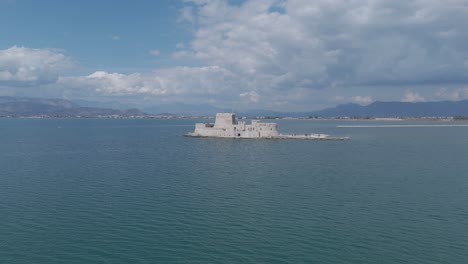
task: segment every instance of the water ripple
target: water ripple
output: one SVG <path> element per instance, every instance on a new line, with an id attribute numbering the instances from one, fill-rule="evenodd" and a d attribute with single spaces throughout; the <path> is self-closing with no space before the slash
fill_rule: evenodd
<path id="1" fill-rule="evenodd" d="M 353 141 L 343 143 L 331 142 L 248 141 L 181 138 L 191 124 L 191 120 L 140 120 L 131 122 L 124 120 L 61 120 L 63 129 L 57 130 L 55 120 L 30 121 L 29 120 L 0 120 L 0 217 L 0 263 L 299 263 L 464 263 L 468 261 L 467 249 L 468 201 L 465 191 L 468 187 L 466 157 L 468 135 L 451 129 L 451 136 L 434 142 L 441 128 L 424 128 L 425 134 L 420 136 L 420 128 L 407 128 L 403 130 L 352 129 L 348 131 Z M 280 124 L 290 129 L 336 134 L 336 122 L 294 122 Z"/>

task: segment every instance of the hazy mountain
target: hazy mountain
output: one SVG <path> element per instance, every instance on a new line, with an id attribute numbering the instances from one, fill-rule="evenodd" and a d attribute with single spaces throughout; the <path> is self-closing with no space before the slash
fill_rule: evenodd
<path id="1" fill-rule="evenodd" d="M 72 102 L 82 107 L 89 107 L 104 108 L 111 109 L 124 110 L 134 108 L 136 108 L 136 105 L 122 103 L 117 101 L 94 101 L 77 99 Z"/>
<path id="2" fill-rule="evenodd" d="M 68 100 L 60 99 L 50 99 L 38 98 L 20 97 L 0 96 L 0 104 L 16 104 L 14 103 L 23 104 L 28 103 L 43 104 L 49 106 L 53 106 L 65 108 L 71 108 L 78 107 L 78 105 Z"/>
<path id="3" fill-rule="evenodd" d="M 148 113 L 154 114 L 163 113 L 172 113 L 180 115 L 190 115 L 194 116 L 199 115 L 214 115 L 218 112 L 230 112 L 233 110 L 227 109 L 219 108 L 206 104 L 191 104 L 175 103 L 170 104 L 161 104 L 150 106 L 142 107 L 142 110 Z"/>
<path id="4" fill-rule="evenodd" d="M 346 116 L 350 117 L 354 116 L 363 117 L 369 116 L 370 117 L 436 117 L 459 116 L 468 116 L 468 100 L 461 101 L 449 101 L 427 102 L 419 102 L 415 103 L 403 102 L 382 102 L 378 101 L 366 106 L 363 106 L 355 104 L 344 104 L 336 106 L 336 107 L 310 113 L 309 115 L 325 117 L 342 117 Z"/>
<path id="5" fill-rule="evenodd" d="M 138 116 L 144 115 L 146 114 L 137 109 L 120 110 L 107 108 L 89 107 L 82 107 L 75 103 L 68 100 L 60 99 L 27 98 L 23 97 L 14 97 L 0 96 L 0 116 L 37 116 L 42 115 L 60 117 L 71 117 L 76 116 L 91 117 L 111 115 L 128 116 Z"/>
<path id="6" fill-rule="evenodd" d="M 468 116 L 468 100 L 461 101 L 450 101 L 428 102 L 413 103 L 403 102 L 375 102 L 366 106 L 362 106 L 357 104 L 344 104 L 318 111 L 304 112 L 279 112 L 259 109 L 257 110 L 235 111 L 238 116 L 246 116 L 251 117 L 260 116 L 283 117 L 287 116 L 296 117 L 318 116 L 319 117 L 435 117 L 458 116 Z M 62 117 L 77 116 L 93 117 L 110 115 L 129 116 L 141 116 L 146 114 L 140 110 L 135 108 L 125 110 L 102 107 L 94 107 L 89 105 L 120 105 L 115 102 L 104 103 L 88 101 L 85 106 L 69 100 L 0 96 L 0 116 L 35 116 L 42 115 Z M 213 116 L 217 112 L 231 112 L 231 109 L 224 109 L 218 108 L 208 105 L 189 105 L 188 104 L 174 104 L 158 105 L 144 108 L 144 112 L 149 112 L 153 114 L 164 113 L 169 113 L 183 115 L 209 115 Z"/>

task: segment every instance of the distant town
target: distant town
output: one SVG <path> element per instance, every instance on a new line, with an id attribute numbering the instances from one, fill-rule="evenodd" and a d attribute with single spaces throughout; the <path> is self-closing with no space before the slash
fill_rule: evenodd
<path id="1" fill-rule="evenodd" d="M 440 117 L 394 117 L 390 118 L 386 117 L 385 118 L 375 117 L 361 117 L 357 116 L 349 117 L 320 117 L 316 116 L 300 117 L 276 116 L 240 116 L 239 119 L 248 119 L 273 120 L 336 120 L 344 120 L 379 121 L 468 121 L 468 116 Z M 214 115 L 180 115 L 172 114 L 168 115 L 162 114 L 151 115 L 150 113 L 145 115 L 95 115 L 91 116 L 59 115 L 0 115 L 0 118 L 13 118 L 36 119 L 214 119 Z"/>

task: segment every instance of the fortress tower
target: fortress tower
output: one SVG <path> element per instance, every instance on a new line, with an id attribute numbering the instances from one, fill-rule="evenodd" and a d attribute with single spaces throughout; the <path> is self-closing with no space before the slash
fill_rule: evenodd
<path id="1" fill-rule="evenodd" d="M 224 128 L 232 126 L 237 124 L 236 118 L 234 113 L 217 113 L 216 116 L 214 127 L 217 128 Z"/>

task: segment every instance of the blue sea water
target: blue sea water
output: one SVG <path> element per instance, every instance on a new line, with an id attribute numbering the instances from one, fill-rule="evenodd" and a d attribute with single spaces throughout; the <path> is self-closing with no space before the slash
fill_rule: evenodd
<path id="1" fill-rule="evenodd" d="M 351 141 L 256 140 L 187 138 L 181 135 L 192 130 L 195 120 L 33 119 L 0 119 L 0 263 L 468 263 L 468 127 L 362 128 L 336 128 L 339 124 L 399 124 L 403 122 L 312 121 L 278 120 L 280 131 L 295 133 L 325 133 L 337 136 L 351 136 Z"/>

